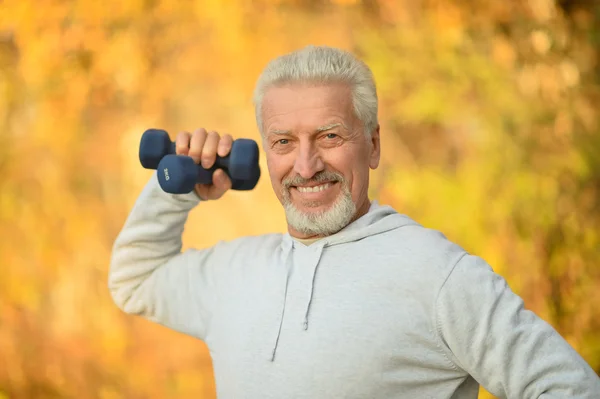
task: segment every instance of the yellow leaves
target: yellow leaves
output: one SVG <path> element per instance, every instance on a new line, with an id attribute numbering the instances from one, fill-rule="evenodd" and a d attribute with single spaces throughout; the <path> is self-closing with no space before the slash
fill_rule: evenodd
<path id="1" fill-rule="evenodd" d="M 86 289 L 81 280 L 83 272 L 78 270 L 67 269 L 62 271 L 53 281 L 51 295 L 49 299 L 53 309 L 52 316 L 48 323 L 51 331 L 58 337 L 71 336 L 83 333 L 85 312 L 83 305 L 80 298 L 85 297 Z"/>
<path id="2" fill-rule="evenodd" d="M 544 63 L 540 62 L 532 65 L 525 65 L 520 72 L 518 72 L 517 79 L 519 87 L 522 93 L 527 96 L 540 96 L 544 101 L 548 101 L 556 104 L 564 98 L 569 87 L 574 86 L 579 79 L 577 69 L 572 67 L 568 60 L 566 63 L 562 63 L 558 65 Z"/>
<path id="3" fill-rule="evenodd" d="M 189 2 L 128 0 L 117 2 L 4 0 L 0 4 L 0 41 L 15 36 L 14 72 L 0 73 L 0 134 L 10 142 L 1 150 L 0 211 L 0 263 L 3 268 L 0 290 L 0 350 L 15 366 L 7 375 L 0 369 L 0 382 L 26 386 L 32 375 L 43 375 L 47 383 L 83 399 L 97 395 L 108 399 L 124 397 L 212 397 L 214 391 L 209 356 L 202 344 L 120 314 L 107 294 L 106 275 L 112 241 L 137 195 L 152 173 L 140 167 L 137 155 L 140 135 L 149 127 L 166 128 L 174 137 L 179 130 L 208 127 L 240 137 L 258 138 L 250 97 L 257 75 L 270 58 L 311 43 L 333 45 L 360 52 L 375 72 L 379 90 L 386 162 L 393 168 L 390 176 L 373 179 L 382 184 L 380 199 L 428 226 L 436 228 L 490 262 L 546 318 L 549 265 L 567 284 L 564 309 L 578 310 L 565 320 L 574 326 L 571 336 L 586 358 L 599 368 L 598 311 L 591 304 L 598 302 L 598 281 L 589 269 L 598 263 L 597 167 L 577 144 L 582 137 L 592 138 L 598 133 L 597 82 L 590 79 L 594 51 L 560 19 L 552 0 L 526 1 L 535 21 L 513 2 L 484 2 L 381 0 L 366 14 L 357 0 L 331 0 L 326 7 L 307 7 L 301 1 L 265 0 L 255 2 L 206 0 Z M 218 240 L 285 229 L 285 217 L 271 189 L 263 156 L 261 166 L 266 175 L 251 193 L 231 193 L 191 215 L 184 236 L 184 247 L 213 245 Z M 23 367 L 32 346 L 46 341 L 47 349 L 36 354 L 35 364 L 49 364 L 42 369 Z M 559 227 L 565 237 L 558 243 L 544 241 L 549 229 Z M 207 230 L 202 216 L 207 213 L 225 221 Z M 554 245 L 552 259 L 542 259 L 549 245 Z M 499 34 L 499 20 L 509 33 Z"/>
<path id="4" fill-rule="evenodd" d="M 104 26 L 113 20 L 113 7 L 111 3 L 120 3 L 118 2 L 107 2 L 85 1 L 76 1 L 72 3 L 72 7 L 71 14 L 74 20 L 86 27 Z M 129 0 L 125 3 L 134 4 L 137 2 Z M 116 6 L 117 16 L 121 7 Z"/>
<path id="5" fill-rule="evenodd" d="M 556 116 L 554 124 L 554 133 L 556 137 L 560 140 L 564 141 L 568 141 L 572 137 L 573 133 L 574 126 L 573 115 L 565 110 L 560 110 Z"/>
<path id="6" fill-rule="evenodd" d="M 135 30 L 125 30 L 114 34 L 104 50 L 98 53 L 96 57 L 98 72 L 102 72 L 102 76 L 111 77 L 116 85 L 115 90 L 122 90 L 125 95 L 130 96 L 134 95 L 147 85 L 146 79 L 148 67 L 144 52 L 145 51 L 144 44 Z"/>
<path id="7" fill-rule="evenodd" d="M 334 5 L 335 4 L 343 6 L 348 6 L 355 5 L 360 2 L 358 1 L 360 0 L 333 0 L 331 1 Z"/>
<path id="8" fill-rule="evenodd" d="M 22 271 L 13 271 L 4 277 L 7 280 L 3 283 L 4 289 L 3 296 L 9 300 L 11 304 L 21 308 L 27 312 L 36 313 L 39 309 L 42 298 L 42 294 L 40 290 L 40 284 L 36 281 L 28 281 L 27 279 L 36 274 L 23 262 L 16 261 L 11 264 L 11 268 L 22 266 Z"/>
<path id="9" fill-rule="evenodd" d="M 104 387 L 100 387 L 98 394 L 100 398 L 101 399 L 121 399 L 125 398 L 121 392 L 117 388 L 110 386 L 102 386 Z"/>
<path id="10" fill-rule="evenodd" d="M 206 379 L 199 375 L 197 371 L 193 370 L 183 370 L 174 376 L 174 383 L 177 391 L 182 393 L 182 395 L 191 394 L 194 392 L 198 392 L 205 391 L 207 386 Z"/>
<path id="11" fill-rule="evenodd" d="M 492 56 L 493 60 L 505 68 L 510 69 L 514 67 L 516 61 L 517 55 L 513 45 L 506 39 L 502 37 L 498 36 L 493 39 L 492 46 Z"/>
<path id="12" fill-rule="evenodd" d="M 540 22 L 547 22 L 551 19 L 555 17 L 557 12 L 554 0 L 528 0 L 527 3 L 534 17 Z"/>
<path id="13" fill-rule="evenodd" d="M 430 15 L 432 16 L 433 22 L 432 28 L 436 31 L 435 39 L 438 41 L 451 46 L 461 44 L 464 39 L 463 32 L 464 25 L 463 10 L 452 2 L 437 2 L 436 7 L 432 8 Z"/>
<path id="14" fill-rule="evenodd" d="M 482 387 L 480 387 L 478 397 L 478 399 L 494 399 L 497 398 L 488 392 Z"/>
<path id="15" fill-rule="evenodd" d="M 559 64 L 560 73 L 564 82 L 565 86 L 569 87 L 573 87 L 579 84 L 580 80 L 580 73 L 579 69 L 575 63 L 572 60 L 566 59 Z"/>
<path id="16" fill-rule="evenodd" d="M 531 33 L 530 38 L 532 46 L 535 51 L 541 55 L 545 55 L 549 51 L 551 46 L 551 42 L 550 38 L 547 33 L 541 30 L 536 30 Z"/>
<path id="17" fill-rule="evenodd" d="M 539 87 L 539 82 L 537 78 L 536 70 L 531 66 L 526 65 L 522 66 L 520 71 L 517 72 L 517 81 L 519 88 L 521 92 L 524 96 L 532 97 L 536 95 Z"/>

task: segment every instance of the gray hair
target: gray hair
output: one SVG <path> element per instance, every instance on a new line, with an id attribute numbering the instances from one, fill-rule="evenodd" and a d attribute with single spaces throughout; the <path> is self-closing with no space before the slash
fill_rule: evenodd
<path id="1" fill-rule="evenodd" d="M 370 68 L 363 62 L 347 51 L 325 46 L 316 46 L 310 45 L 302 49 L 277 57 L 268 64 L 258 79 L 253 98 L 256 120 L 259 130 L 263 135 L 262 106 L 264 94 L 271 87 L 280 86 L 291 83 L 315 83 L 319 84 L 336 83 L 344 83 L 350 86 L 352 94 L 352 101 L 355 115 L 363 124 L 365 135 L 369 137 L 378 124 L 378 101 L 375 82 Z"/>

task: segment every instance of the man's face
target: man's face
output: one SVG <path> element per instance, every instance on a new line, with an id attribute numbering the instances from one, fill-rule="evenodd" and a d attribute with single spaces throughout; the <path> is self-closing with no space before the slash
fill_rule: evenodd
<path id="1" fill-rule="evenodd" d="M 312 237 L 333 234 L 367 211 L 370 205 L 368 197 L 369 169 L 375 169 L 379 162 L 379 128 L 374 131 L 370 139 L 365 136 L 363 124 L 354 114 L 350 88 L 340 83 L 320 86 L 290 85 L 268 89 L 263 100 L 263 143 L 266 154 L 269 173 L 274 191 L 285 209 L 291 235 L 299 237 Z"/>

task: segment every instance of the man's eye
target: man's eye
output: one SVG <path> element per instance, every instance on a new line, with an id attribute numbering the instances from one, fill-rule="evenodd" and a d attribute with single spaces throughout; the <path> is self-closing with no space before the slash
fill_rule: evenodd
<path id="1" fill-rule="evenodd" d="M 281 139 L 277 141 L 277 144 L 285 145 L 289 143 L 289 140 L 287 139 Z"/>
<path id="2" fill-rule="evenodd" d="M 328 133 L 326 136 L 326 138 L 330 139 L 334 139 L 338 137 L 338 135 L 334 133 Z"/>

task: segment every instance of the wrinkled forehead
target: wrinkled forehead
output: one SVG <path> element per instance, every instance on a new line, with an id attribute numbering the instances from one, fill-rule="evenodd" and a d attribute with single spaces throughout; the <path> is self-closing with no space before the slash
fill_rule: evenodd
<path id="1" fill-rule="evenodd" d="M 349 87 L 341 84 L 330 84 L 326 85 L 289 85 L 268 88 L 265 93 L 262 106 L 262 117 L 264 132 L 279 130 L 293 130 L 303 128 L 314 130 L 325 126 L 339 124 L 348 128 L 352 123 L 353 112 L 351 91 Z"/>

